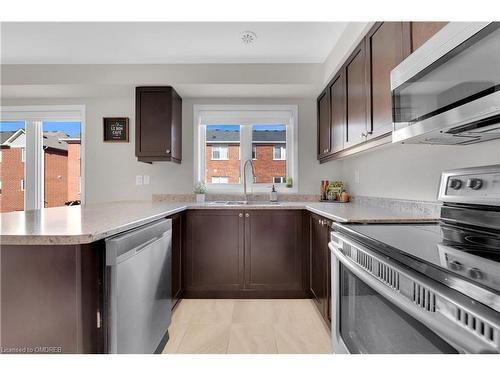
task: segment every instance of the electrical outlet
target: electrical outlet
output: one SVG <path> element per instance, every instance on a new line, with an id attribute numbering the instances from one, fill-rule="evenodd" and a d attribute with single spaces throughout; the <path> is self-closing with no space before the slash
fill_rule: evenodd
<path id="1" fill-rule="evenodd" d="M 360 174 L 358 169 L 357 168 L 354 172 L 355 182 L 357 184 L 361 183 L 360 182 Z"/>
<path id="2" fill-rule="evenodd" d="M 143 183 L 143 176 L 141 175 L 136 175 L 136 185 L 142 185 Z"/>
<path id="3" fill-rule="evenodd" d="M 143 178 L 143 184 L 145 185 L 149 185 L 150 183 L 150 176 L 148 175 L 144 175 Z"/>

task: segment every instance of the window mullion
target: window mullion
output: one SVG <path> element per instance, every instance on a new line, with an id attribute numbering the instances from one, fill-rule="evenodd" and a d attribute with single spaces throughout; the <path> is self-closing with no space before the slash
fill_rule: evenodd
<path id="1" fill-rule="evenodd" d="M 26 145 L 25 168 L 25 191 L 24 195 L 25 199 L 25 210 L 39 209 L 44 207 L 44 157 L 43 142 L 42 121 L 36 120 L 30 120 L 26 122 Z"/>
<path id="2" fill-rule="evenodd" d="M 241 172 L 240 184 L 243 185 L 243 169 L 245 161 L 252 158 L 252 125 L 249 123 L 240 123 L 240 149 L 241 153 L 240 162 L 240 174 Z M 247 186 L 252 188 L 253 184 L 253 178 L 250 176 L 251 174 L 249 169 L 247 172 Z"/>

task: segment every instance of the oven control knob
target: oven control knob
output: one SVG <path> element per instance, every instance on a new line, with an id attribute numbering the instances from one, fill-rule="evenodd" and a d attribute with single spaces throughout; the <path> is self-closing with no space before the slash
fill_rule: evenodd
<path id="1" fill-rule="evenodd" d="M 462 186 L 462 181 L 458 179 L 451 179 L 449 182 L 449 187 L 455 190 L 459 190 Z"/>
<path id="2" fill-rule="evenodd" d="M 478 280 L 483 278 L 483 274 L 480 269 L 475 268 L 471 268 L 469 271 L 469 273 L 470 277 L 474 279 L 478 279 Z"/>
<path id="3" fill-rule="evenodd" d="M 473 189 L 473 190 L 477 190 L 481 188 L 483 184 L 482 180 L 480 179 L 475 178 L 471 178 L 467 180 L 467 187 Z"/>
<path id="4" fill-rule="evenodd" d="M 457 261 L 450 261 L 449 264 L 450 269 L 456 271 L 461 271 L 463 268 L 463 264 Z"/>

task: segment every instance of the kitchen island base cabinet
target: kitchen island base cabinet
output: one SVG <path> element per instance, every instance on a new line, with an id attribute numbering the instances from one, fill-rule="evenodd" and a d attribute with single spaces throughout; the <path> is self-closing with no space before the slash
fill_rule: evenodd
<path id="1" fill-rule="evenodd" d="M 191 298 L 308 298 L 308 292 L 304 287 L 303 257 L 302 250 L 302 213 L 298 210 L 190 210 L 186 216 L 186 256 L 184 297 Z"/>
<path id="2" fill-rule="evenodd" d="M 37 246 L 23 245 L 14 246 L 4 245 L 0 248 L 1 278 L 1 321 L 0 344 L 3 353 L 105 353 L 104 340 L 105 322 L 103 318 L 104 295 L 103 290 L 104 258 L 104 242 L 100 242 L 84 245 Z"/>

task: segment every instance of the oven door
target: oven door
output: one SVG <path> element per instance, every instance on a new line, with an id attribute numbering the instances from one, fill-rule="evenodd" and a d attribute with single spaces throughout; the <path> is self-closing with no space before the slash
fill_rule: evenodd
<path id="1" fill-rule="evenodd" d="M 335 232 L 329 245 L 332 255 L 332 344 L 334 353 L 392 353 L 396 354 L 439 353 L 499 353 L 499 318 L 497 313 L 486 308 L 471 311 L 469 308 L 474 305 L 464 300 L 464 296 L 436 283 L 407 269 Z M 475 321 L 472 327 L 472 316 Z"/>

